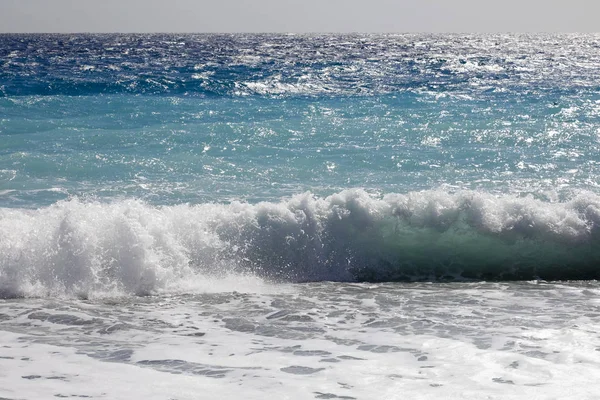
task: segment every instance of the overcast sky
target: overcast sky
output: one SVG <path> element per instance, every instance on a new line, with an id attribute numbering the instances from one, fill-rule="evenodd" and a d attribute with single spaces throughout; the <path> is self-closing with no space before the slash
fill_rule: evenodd
<path id="1" fill-rule="evenodd" d="M 600 32 L 600 1 L 596 0 L 0 0 L 0 32 Z"/>

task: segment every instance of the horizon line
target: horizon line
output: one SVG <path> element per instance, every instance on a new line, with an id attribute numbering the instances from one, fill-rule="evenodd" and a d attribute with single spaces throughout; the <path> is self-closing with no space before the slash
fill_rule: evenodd
<path id="1" fill-rule="evenodd" d="M 200 35 L 215 34 L 228 34 L 232 35 L 241 34 L 248 34 L 263 35 L 267 34 L 284 35 L 364 35 L 372 34 L 375 35 L 396 35 L 419 34 L 442 34 L 446 35 L 477 34 L 600 34 L 600 31 L 595 32 L 579 31 L 344 31 L 340 32 L 330 31 L 308 31 L 296 32 L 274 31 L 171 31 L 73 31 L 57 32 L 47 31 L 9 32 L 0 31 L 0 34 L 54 34 L 58 35 L 63 34 L 67 35 L 70 34 L 196 34 Z"/>

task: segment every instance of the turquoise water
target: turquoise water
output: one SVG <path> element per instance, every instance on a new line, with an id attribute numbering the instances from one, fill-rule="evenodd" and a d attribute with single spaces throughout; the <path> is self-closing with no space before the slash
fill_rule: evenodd
<path id="1" fill-rule="evenodd" d="M 0 35 L 0 283 L 8 293 L 31 290 L 66 290 L 114 287 L 135 292 L 164 288 L 169 282 L 203 273 L 244 272 L 282 280 L 509 279 L 598 279 L 600 204 L 600 96 L 599 87 L 600 37 L 596 35 L 111 35 Z"/>
<path id="2" fill-rule="evenodd" d="M 580 189 L 597 190 L 599 169 L 597 124 L 600 102 L 555 94 L 527 102 L 504 95 L 486 95 L 484 99 L 458 99 L 448 96 L 438 99 L 432 94 L 399 93 L 363 97 L 287 98 L 251 97 L 199 98 L 128 95 L 4 97 L 0 101 L 3 107 L 1 172 L 3 176 L 1 201 L 4 206 L 37 207 L 73 196 L 94 196 L 99 198 L 134 197 L 156 204 L 200 203 L 209 201 L 272 200 L 309 190 L 322 195 L 357 187 L 384 193 L 443 188 L 482 190 L 495 193 L 530 194 L 547 198 Z"/>

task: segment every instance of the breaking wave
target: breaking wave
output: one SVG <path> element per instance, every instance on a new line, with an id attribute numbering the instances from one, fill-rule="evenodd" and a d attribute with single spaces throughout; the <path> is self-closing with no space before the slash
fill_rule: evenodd
<path id="1" fill-rule="evenodd" d="M 123 200 L 107 203 L 70 199 L 39 210 L 0 209 L 0 296 L 88 296 L 103 292 L 141 295 L 164 291 L 188 290 L 190 283 L 229 276 L 239 280 L 249 276 L 274 282 L 335 281 L 459 280 L 596 279 L 600 277 L 600 195 L 581 193 L 568 202 L 550 203 L 529 197 L 501 196 L 469 191 L 452 194 L 441 191 L 431 191 L 375 196 L 361 190 L 347 190 L 324 198 L 305 193 L 279 202 L 184 205 L 156 207 L 137 200 Z"/>

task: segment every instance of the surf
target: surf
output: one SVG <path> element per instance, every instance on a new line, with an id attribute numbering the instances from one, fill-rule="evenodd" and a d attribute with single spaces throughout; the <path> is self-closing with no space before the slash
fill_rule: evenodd
<path id="1" fill-rule="evenodd" d="M 344 282 L 370 281 L 551 280 L 598 279 L 600 255 L 600 195 L 582 192 L 565 202 L 550 202 L 532 198 L 472 191 L 448 192 L 439 190 L 375 195 L 360 189 L 349 189 L 322 198 L 308 192 L 273 202 L 247 203 L 242 202 L 154 206 L 137 199 L 125 199 L 103 202 L 73 198 L 34 210 L 0 208 L 0 293 L 5 297 L 83 296 L 103 292 L 137 295 L 186 290 L 186 283 L 244 276 L 271 282 L 337 281 Z"/>

